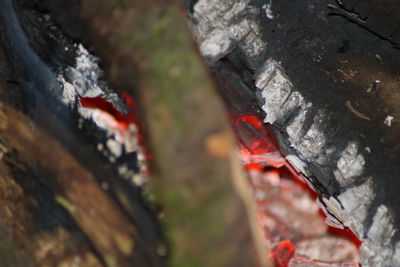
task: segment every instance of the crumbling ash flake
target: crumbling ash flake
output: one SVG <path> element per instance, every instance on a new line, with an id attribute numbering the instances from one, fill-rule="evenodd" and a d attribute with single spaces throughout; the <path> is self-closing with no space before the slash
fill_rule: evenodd
<path id="1" fill-rule="evenodd" d="M 335 178 L 340 185 L 344 187 L 349 185 L 353 183 L 355 179 L 361 175 L 364 169 L 365 161 L 364 156 L 359 153 L 358 145 L 354 142 L 350 142 L 346 148 L 341 152 L 340 157 L 337 163 L 337 170 L 334 171 Z"/>
<path id="2" fill-rule="evenodd" d="M 246 17 L 239 14 L 246 13 L 249 6 L 249 0 L 232 1 L 199 0 L 194 7 L 193 17 L 197 22 L 191 25 L 196 35 L 196 39 L 200 45 L 200 51 L 204 57 L 211 61 L 216 61 L 230 53 L 238 44 L 241 51 L 250 57 L 257 58 L 265 49 L 265 43 L 257 36 L 261 34 L 259 24 L 250 19 L 255 16 Z M 250 39 L 244 42 L 239 42 L 244 38 Z M 244 19 L 237 19 L 242 17 Z"/>
<path id="3" fill-rule="evenodd" d="M 194 6 L 193 10 L 195 15 L 197 14 L 203 17 L 207 18 L 207 20 L 212 21 L 218 20 L 218 18 L 224 14 L 235 2 L 236 1 L 230 1 L 210 0 L 204 0 L 200 1 L 197 1 L 197 2 Z M 231 2 L 229 3 L 226 2 Z"/>
<path id="4" fill-rule="evenodd" d="M 323 111 L 319 111 L 314 118 L 314 122 L 304 136 L 300 136 L 295 140 L 292 139 L 292 144 L 301 155 L 308 160 L 317 162 L 319 164 L 324 164 L 329 158 L 324 154 L 327 152 L 326 145 L 326 138 L 324 132 L 321 130 L 322 126 L 322 122 L 324 119 Z"/>
<path id="5" fill-rule="evenodd" d="M 227 11 L 223 17 L 224 21 L 229 22 L 234 21 L 232 20 L 236 17 L 243 11 L 248 7 L 248 1 L 237 1 L 228 12 Z"/>
<path id="6" fill-rule="evenodd" d="M 268 85 L 269 81 L 276 71 L 280 68 L 279 64 L 275 61 L 271 59 L 269 59 L 265 61 L 265 62 L 257 71 L 255 76 L 255 80 L 256 80 L 255 84 L 257 88 L 262 90 Z"/>
<path id="7" fill-rule="evenodd" d="M 58 75 L 57 78 L 61 85 L 63 92 L 60 100 L 65 104 L 71 107 L 75 106 L 76 105 L 78 101 L 78 97 L 75 89 L 73 85 L 65 81 L 64 77 L 62 75 Z"/>
<path id="8" fill-rule="evenodd" d="M 360 185 L 351 188 L 342 193 L 338 196 L 338 198 L 343 206 L 346 210 L 348 212 L 353 212 L 362 205 L 370 205 L 373 200 L 375 196 L 374 192 L 373 183 L 372 177 L 369 177 L 365 182 Z"/>
<path id="9" fill-rule="evenodd" d="M 296 117 L 294 122 L 287 129 L 289 136 L 294 140 L 298 139 L 301 133 L 302 125 L 295 122 L 304 122 L 307 111 L 311 107 L 311 103 L 305 101 L 304 97 L 297 91 L 293 91 L 293 86 L 281 69 L 279 63 L 270 59 L 265 62 L 263 66 L 259 68 L 255 76 L 255 84 L 258 89 L 261 90 L 261 95 L 264 101 L 262 108 L 266 113 L 266 117 L 264 122 L 274 124 L 276 121 L 283 120 L 296 109 L 300 108 L 300 112 Z"/>
<path id="10" fill-rule="evenodd" d="M 396 266 L 400 266 L 400 242 L 397 242 L 395 246 L 394 252 L 394 256 L 393 256 L 395 264 L 393 265 Z"/>
<path id="11" fill-rule="evenodd" d="M 360 249 L 361 255 L 361 261 L 363 265 L 375 267 L 376 266 L 399 266 L 398 248 L 398 244 L 393 244 L 392 240 L 397 230 L 394 228 L 392 212 L 384 205 L 380 205 L 377 210 L 372 220 L 372 224 L 367 233 L 367 237 L 363 241 L 363 243 Z"/>
<path id="12" fill-rule="evenodd" d="M 65 71 L 65 76 L 59 75 L 58 79 L 68 90 L 72 95 L 72 86 L 75 91 L 75 97 L 91 97 L 89 98 L 101 97 L 107 100 L 115 106 L 115 108 L 121 112 L 127 112 L 128 110 L 124 103 L 117 94 L 111 91 L 102 80 L 103 76 L 103 73 L 99 66 L 99 60 L 85 49 L 81 43 L 77 47 L 77 55 L 75 61 L 75 66 L 68 67 Z"/>
<path id="13" fill-rule="evenodd" d="M 364 238 L 364 230 L 363 223 L 366 218 L 368 210 L 375 197 L 373 185 L 373 181 L 372 177 L 368 177 L 365 182 L 360 185 L 351 188 L 342 193 L 337 197 L 344 209 L 342 212 L 341 216 L 343 224 L 350 228 L 356 233 L 359 238 Z"/>
<path id="14" fill-rule="evenodd" d="M 385 205 L 380 205 L 377 210 L 373 218 L 373 222 L 367 234 L 368 237 L 379 245 L 384 246 L 388 245 L 395 233 L 396 229 L 394 228 L 392 215 L 388 209 Z"/>
<path id="15" fill-rule="evenodd" d="M 255 68 L 258 67 L 259 63 L 258 61 L 264 56 L 266 49 L 266 44 L 257 34 L 254 30 L 253 30 L 249 32 L 244 39 L 240 41 L 239 46 L 239 47 L 242 52 L 248 59 L 251 65 L 251 68 Z"/>
<path id="16" fill-rule="evenodd" d="M 202 55 L 215 61 L 221 58 L 230 52 L 230 48 L 232 47 L 232 41 L 229 34 L 224 30 L 222 29 L 214 29 L 210 34 L 208 38 L 204 40 L 200 46 L 200 50 L 202 54 Z"/>

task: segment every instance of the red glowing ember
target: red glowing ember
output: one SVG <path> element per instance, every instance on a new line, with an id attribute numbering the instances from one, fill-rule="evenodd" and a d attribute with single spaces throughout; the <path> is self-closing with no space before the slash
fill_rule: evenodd
<path id="1" fill-rule="evenodd" d="M 322 261 L 329 266 L 339 266 L 343 262 L 352 266 L 356 266 L 358 261 L 358 249 L 360 242 L 351 231 L 332 228 L 324 223 L 325 218 L 316 201 L 318 194 L 310 188 L 301 175 L 283 158 L 274 142 L 274 137 L 256 116 L 242 116 L 232 120 L 239 143 L 238 146 L 241 159 L 248 173 L 256 202 L 257 214 L 264 237 L 269 240 L 272 251 L 269 256 L 273 260 L 276 267 L 298 266 L 305 262 L 318 264 Z"/>
<path id="2" fill-rule="evenodd" d="M 126 93 L 121 93 L 120 98 L 124 100 L 125 104 L 128 109 L 128 113 L 124 113 L 118 110 L 112 103 L 101 97 L 96 97 L 92 98 L 88 97 L 80 97 L 80 103 L 82 107 L 91 110 L 93 119 L 96 124 L 107 131 L 111 135 L 121 144 L 123 145 L 127 153 L 134 151 L 138 153 L 138 157 L 141 162 L 140 166 L 143 173 L 149 174 L 148 161 L 152 160 L 152 155 L 147 151 L 142 133 L 143 129 L 139 127 L 136 112 L 136 106 L 132 98 Z"/>
<path id="3" fill-rule="evenodd" d="M 262 123 L 262 121 L 255 116 L 241 116 L 233 120 L 234 129 L 235 129 L 238 140 L 239 151 L 242 162 L 250 168 L 261 168 L 265 166 L 281 167 L 285 162 L 281 155 L 279 150 L 273 141 L 273 138 Z"/>
<path id="4" fill-rule="evenodd" d="M 271 252 L 269 256 L 274 260 L 275 266 L 276 267 L 287 267 L 289 262 L 294 255 L 296 250 L 295 246 L 288 240 L 285 240 L 280 242 L 280 243 L 276 248 L 276 249 Z"/>
<path id="5" fill-rule="evenodd" d="M 80 97 L 80 102 L 82 106 L 86 108 L 97 109 L 101 110 L 109 114 L 116 120 L 118 124 L 121 128 L 126 130 L 129 126 L 129 124 L 138 122 L 135 113 L 135 105 L 133 100 L 127 93 L 121 94 L 121 98 L 125 100 L 125 105 L 129 108 L 129 112 L 126 114 L 124 114 L 115 108 L 113 104 L 109 102 L 105 99 L 101 97 L 96 97 L 92 98 L 88 97 Z"/>

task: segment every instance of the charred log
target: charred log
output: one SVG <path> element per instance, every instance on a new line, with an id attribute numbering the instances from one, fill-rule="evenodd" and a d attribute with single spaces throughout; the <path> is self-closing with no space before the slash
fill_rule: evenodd
<path id="1" fill-rule="evenodd" d="M 272 1 L 215 1 L 202 0 L 192 2 L 191 23 L 201 52 L 208 61 L 222 93 L 229 102 L 238 95 L 243 99 L 244 111 L 257 104 L 265 113 L 265 123 L 272 125 L 282 151 L 297 170 L 302 173 L 320 195 L 320 201 L 330 218 L 330 222 L 338 227 L 350 227 L 363 242 L 361 249 L 363 257 L 362 264 L 368 266 L 396 266 L 400 264 L 398 227 L 400 218 L 398 198 L 399 153 L 398 94 L 398 69 L 400 57 L 397 43 L 398 27 L 396 12 L 398 5 L 392 1 L 385 1 L 381 4 L 371 1 Z M 240 101 L 234 101 L 234 109 L 241 109 Z"/>
<path id="2" fill-rule="evenodd" d="M 5 183 L 11 183 L 16 190 L 23 190 L 22 194 L 28 203 L 33 202 L 40 206 L 26 212 L 36 220 L 23 222 L 18 214 L 9 213 L 7 225 L 20 222 L 23 228 L 40 230 L 41 235 L 35 234 L 33 230 L 20 231 L 8 233 L 18 237 L 13 241 L 26 249 L 27 253 L 33 254 L 28 261 L 34 266 L 68 264 L 75 259 L 80 264 L 90 266 L 128 266 L 132 264 L 151 266 L 165 266 L 165 254 L 159 253 L 159 248 L 165 246 L 155 214 L 144 201 L 141 190 L 132 183 L 128 183 L 118 170 L 119 166 L 112 157 L 112 148 L 106 152 L 110 138 L 105 132 L 96 127 L 90 118 L 85 118 L 78 112 L 78 93 L 71 96 L 59 75 L 69 76 L 71 83 L 76 82 L 75 87 L 79 86 L 80 78 L 84 82 L 79 95 L 84 97 L 86 91 L 93 91 L 93 80 L 83 77 L 85 69 L 75 69 L 75 61 L 82 53 L 81 46 L 77 46 L 58 30 L 37 3 L 25 4 L 2 0 L 0 13 L 2 33 L 2 53 L 6 52 L 8 57 L 2 61 L 3 74 L 12 84 L 6 82 L 2 83 L 1 126 L 1 134 L 4 150 L 2 154 Z M 60 250 L 57 255 L 52 255 L 49 251 L 37 252 L 38 248 L 26 242 L 32 235 L 42 246 L 59 246 Z M 122 101 L 106 89 L 102 95 L 124 111 Z M 58 235 L 54 237 L 49 236 L 54 231 Z M 98 149 L 100 143 L 105 149 Z M 99 74 L 88 73 L 94 77 Z M 51 225 L 47 230 L 46 223 Z M 71 73 L 82 76 L 75 77 Z"/>
<path id="3" fill-rule="evenodd" d="M 222 108 L 203 67 L 192 47 L 184 16 L 178 6 L 154 5 L 153 1 L 143 4 L 136 1 L 22 1 L 0 0 L 1 56 L 4 56 L 2 73 L 10 82 L 1 84 L 0 127 L 2 164 L 6 166 L 3 178 L 30 203 L 37 201 L 42 204 L 34 209 L 24 206 L 24 212 L 36 219 L 23 223 L 25 217 L 19 216 L 14 205 L 7 203 L 12 208 L 9 223 L 20 222 L 27 231 L 12 231 L 8 224 L 3 228 L 14 237 L 9 243 L 10 250 L 19 245 L 33 266 L 70 264 L 73 260 L 79 266 L 165 266 L 168 261 L 177 266 L 203 266 L 211 262 L 213 266 L 265 266 L 266 261 L 260 248 L 246 184 L 241 180 L 241 169 L 234 154 L 235 146 Z M 140 157 L 136 145 L 129 142 L 135 135 L 130 131 L 128 138 L 120 137 L 124 143 L 116 142 L 119 132 L 98 126 L 107 121 L 96 121 L 98 113 L 84 107 L 105 108 L 122 120 L 123 127 L 131 129 L 126 119 L 131 119 L 132 106 L 116 94 L 126 91 L 143 101 L 140 110 L 155 158 L 152 178 L 156 196 L 163 201 L 165 218 L 163 222 L 172 248 L 168 250 L 154 209 L 149 208 L 148 200 L 143 197 L 142 180 L 137 181 Z M 43 235 L 37 236 L 29 227 L 41 226 L 42 221 L 53 224 L 55 235 L 48 228 L 39 228 Z M 57 256 L 47 252 L 48 243 L 60 248 Z M 32 245 L 25 241 L 34 236 L 45 248 Z M 102 58 L 101 64 L 93 54 L 92 49 Z M 180 34 L 171 36 L 170 28 L 176 33 L 178 26 Z M 69 15 L 66 10 L 80 11 Z M 174 49 L 174 57 L 166 57 Z M 105 74 L 101 71 L 100 64 L 104 66 Z M 9 212 L 0 210 L 0 215 Z"/>

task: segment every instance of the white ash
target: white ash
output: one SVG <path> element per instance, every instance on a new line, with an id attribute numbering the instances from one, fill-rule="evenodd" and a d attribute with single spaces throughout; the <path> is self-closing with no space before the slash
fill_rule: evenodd
<path id="1" fill-rule="evenodd" d="M 339 195 L 338 198 L 343 206 L 346 210 L 348 212 L 353 212 L 357 210 L 360 206 L 361 205 L 369 205 L 373 200 L 375 196 L 373 186 L 373 181 L 372 177 L 369 177 L 363 184 L 353 187 L 347 190 Z"/>
<path id="2" fill-rule="evenodd" d="M 210 21 L 218 20 L 221 15 L 225 14 L 228 9 L 233 6 L 233 5 L 235 1 L 227 1 L 211 0 L 207 0 L 205 1 L 199 1 L 193 6 L 194 15 L 203 17 Z M 245 2 L 243 6 L 243 10 L 244 9 L 247 2 Z"/>
<path id="3" fill-rule="evenodd" d="M 271 59 L 268 59 L 259 69 L 256 74 L 255 81 L 256 88 L 263 89 L 268 85 L 269 81 L 274 74 L 279 68 L 279 64 L 275 61 Z"/>
<path id="4" fill-rule="evenodd" d="M 390 267 L 399 266 L 399 258 L 397 258 L 392 245 L 384 246 L 380 246 L 375 243 L 369 239 L 365 239 L 360 248 L 360 254 L 361 262 L 363 266 L 374 267 Z"/>
<path id="5" fill-rule="evenodd" d="M 278 63 L 273 60 L 267 60 L 262 67 L 258 70 L 255 78 L 256 80 L 255 84 L 258 89 L 262 90 L 261 94 L 265 102 L 262 108 L 266 113 L 267 115 L 264 121 L 273 124 L 277 120 L 281 119 L 293 110 L 301 105 L 304 101 L 303 97 L 297 92 L 293 92 L 292 85 L 288 79 L 283 73 Z"/>
<path id="6" fill-rule="evenodd" d="M 208 58 L 215 60 L 217 60 L 229 53 L 233 48 L 232 43 L 230 36 L 225 30 L 221 29 L 215 29 L 210 33 L 209 37 L 205 40 L 203 42 L 200 46 L 200 51 L 202 55 Z"/>
<path id="7" fill-rule="evenodd" d="M 358 145 L 354 142 L 349 142 L 348 146 L 341 152 L 340 157 L 337 163 L 337 170 L 334 171 L 334 174 L 337 181 L 341 186 L 345 187 L 353 183 L 362 173 L 364 169 L 365 161 L 364 156 L 359 153 Z"/>
<path id="8" fill-rule="evenodd" d="M 325 154 L 330 151 L 326 147 L 326 138 L 324 133 L 319 129 L 323 127 L 324 119 L 324 115 L 323 111 L 319 111 L 314 118 L 314 122 L 304 136 L 300 138 L 296 139 L 291 138 L 292 145 L 295 147 L 299 154 L 310 161 L 313 161 L 320 164 L 323 164 L 328 161 L 328 160 Z"/>
<path id="9" fill-rule="evenodd" d="M 142 149 L 139 144 L 137 136 L 138 132 L 137 127 L 132 123 L 129 124 L 128 129 L 122 129 L 117 120 L 110 114 L 100 109 L 94 108 L 86 108 L 81 105 L 79 101 L 79 97 L 100 97 L 111 103 L 116 109 L 123 113 L 129 111 L 124 103 L 118 95 L 110 90 L 102 80 L 103 73 L 98 64 L 99 59 L 92 55 L 80 44 L 76 46 L 77 50 L 77 55 L 75 65 L 67 68 L 65 78 L 62 74 L 58 74 L 58 80 L 63 88 L 63 95 L 60 100 L 72 108 L 76 108 L 80 116 L 78 124 L 79 129 L 83 127 L 83 118 L 91 120 L 101 129 L 105 131 L 107 135 L 107 139 L 104 144 L 98 144 L 97 148 L 111 163 L 115 163 L 117 159 L 125 153 L 137 152 L 139 169 L 143 173 L 146 171 L 147 165 Z M 133 170 L 128 170 L 121 176 L 134 182 L 142 179 L 136 178 L 137 174 Z"/>
<path id="10" fill-rule="evenodd" d="M 250 32 L 239 44 L 238 46 L 240 50 L 245 56 L 247 59 L 249 65 L 251 69 L 256 69 L 259 65 L 260 58 L 262 58 L 266 53 L 267 49 L 266 44 L 258 35 L 253 32 Z"/>
<path id="11" fill-rule="evenodd" d="M 362 266 L 373 267 L 389 267 L 400 266 L 396 264 L 397 260 L 393 256 L 393 250 L 391 246 L 381 247 L 383 246 L 378 246 L 372 242 L 368 239 L 369 240 L 364 241 L 360 249 L 360 259 Z"/>
<path id="12" fill-rule="evenodd" d="M 368 266 L 375 267 L 382 266 L 387 267 L 398 266 L 399 260 L 398 256 L 399 252 L 398 250 L 399 248 L 397 243 L 395 247 L 391 242 L 393 237 L 397 230 L 394 228 L 392 214 L 390 210 L 384 205 L 380 205 L 377 210 L 373 218 L 373 221 L 367 234 L 367 237 L 364 241 L 360 249 L 361 255 L 361 260 L 364 266 Z"/>
<path id="13" fill-rule="evenodd" d="M 77 47 L 77 56 L 75 60 L 75 66 L 68 67 L 65 72 L 65 78 L 63 75 L 59 74 L 57 78 L 63 87 L 63 96 L 61 101 L 69 105 L 75 105 L 77 102 L 77 97 L 101 97 L 107 100 L 115 106 L 115 108 L 122 112 L 127 112 L 127 108 L 116 93 L 111 92 L 102 80 L 103 76 L 103 73 L 98 64 L 99 59 L 92 55 L 84 48 L 82 44 L 78 44 Z"/>
<path id="14" fill-rule="evenodd" d="M 330 160 L 330 155 L 335 151 L 326 146 L 326 140 L 324 132 L 322 130 L 325 118 L 325 110 L 317 110 L 317 114 L 314 118 L 314 122 L 305 134 L 303 128 L 308 113 L 312 106 L 312 104 L 306 101 L 300 92 L 293 90 L 293 86 L 282 70 L 280 66 L 276 61 L 269 59 L 264 64 L 257 72 L 255 85 L 258 89 L 262 90 L 261 95 L 264 101 L 262 108 L 266 114 L 265 122 L 273 124 L 277 121 L 284 119 L 295 110 L 299 111 L 286 128 L 291 145 L 305 161 L 315 161 L 316 163 L 323 164 Z"/>
<path id="15" fill-rule="evenodd" d="M 393 257 L 394 261 L 392 262 L 394 262 L 393 266 L 400 266 L 400 242 L 397 242 L 394 249 L 394 253 Z"/>
<path id="16" fill-rule="evenodd" d="M 294 143 L 297 143 L 297 140 L 300 140 L 303 136 L 303 126 L 305 122 L 308 111 L 309 113 L 309 108 L 302 108 L 299 112 L 292 120 L 286 128 L 286 132 L 287 132 L 289 137 L 289 141 L 291 142 L 293 147 L 296 147 Z"/>
<path id="17" fill-rule="evenodd" d="M 385 246 L 389 244 L 389 242 L 395 233 L 396 231 L 394 228 L 392 216 L 388 209 L 385 205 L 380 205 L 377 211 L 373 218 L 373 222 L 367 234 L 368 237 L 379 245 L 383 245 Z"/>
<path id="18" fill-rule="evenodd" d="M 110 138 L 106 142 L 106 144 L 111 153 L 117 158 L 118 158 L 122 155 L 123 151 L 123 147 L 122 144 L 121 144 L 115 140 Z"/>
<path id="19" fill-rule="evenodd" d="M 247 35 L 248 32 L 250 32 L 250 27 L 249 22 L 246 18 L 239 23 L 240 24 L 235 24 L 230 27 L 229 30 L 229 37 L 235 40 L 242 40 L 245 35 Z"/>
<path id="20" fill-rule="evenodd" d="M 191 26 L 195 34 L 196 39 L 199 44 L 200 51 L 204 57 L 211 61 L 216 61 L 230 53 L 234 48 L 238 47 L 244 54 L 250 58 L 257 58 L 260 54 L 265 52 L 266 43 L 259 37 L 261 34 L 259 25 L 255 20 L 249 19 L 255 16 L 243 16 L 249 12 L 254 12 L 249 5 L 249 0 L 233 1 L 200 0 L 195 4 L 193 14 L 194 22 Z"/>
<path id="21" fill-rule="evenodd" d="M 234 18 L 235 18 L 247 8 L 248 8 L 248 1 L 237 1 L 227 13 L 226 11 L 223 17 L 223 21 L 226 21 L 227 23 L 232 22 Z"/>
<path id="22" fill-rule="evenodd" d="M 100 151 L 102 151 L 104 149 L 104 145 L 101 143 L 100 142 L 97 146 L 97 150 Z"/>
<path id="23" fill-rule="evenodd" d="M 140 187 L 145 185 L 147 182 L 146 175 L 142 174 L 144 173 L 138 173 L 140 174 L 135 173 L 130 179 L 135 185 L 140 186 Z"/>
<path id="24" fill-rule="evenodd" d="M 99 96 L 103 94 L 103 90 L 99 86 L 99 80 L 102 73 L 98 65 L 98 59 L 91 55 L 89 53 L 83 46 L 84 45 L 79 44 L 77 54 L 75 67 L 71 67 L 67 69 L 67 76 L 72 83 L 79 95 L 85 97 L 95 97 Z"/>
<path id="25" fill-rule="evenodd" d="M 61 101 L 68 106 L 72 107 L 76 104 L 78 100 L 77 98 L 78 96 L 74 86 L 71 84 L 65 81 L 64 77 L 62 75 L 58 75 L 57 78 L 60 83 L 62 87 L 63 93 L 62 91 Z"/>
<path id="26" fill-rule="evenodd" d="M 384 123 L 384 124 L 388 126 L 388 127 L 392 127 L 391 126 L 394 119 L 394 117 L 390 115 L 389 115 L 385 118 Z"/>
<path id="27" fill-rule="evenodd" d="M 368 177 L 363 184 L 353 187 L 340 194 L 337 198 L 338 198 L 344 209 L 341 214 L 342 219 L 344 224 L 355 232 L 359 238 L 364 238 L 365 232 L 364 234 L 363 223 L 367 215 L 368 209 L 372 203 L 375 198 L 375 195 L 373 185 L 373 181 L 372 177 Z M 355 227 L 356 224 L 359 227 Z"/>

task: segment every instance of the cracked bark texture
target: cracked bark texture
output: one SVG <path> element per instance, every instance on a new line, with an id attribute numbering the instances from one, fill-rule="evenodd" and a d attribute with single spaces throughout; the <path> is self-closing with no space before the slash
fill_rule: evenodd
<path id="1" fill-rule="evenodd" d="M 185 1 L 189 10 L 191 26 L 200 51 L 207 60 L 225 99 L 234 104 L 232 109 L 239 113 L 245 110 L 256 113 L 263 109 L 266 124 L 271 125 L 282 151 L 293 165 L 320 195 L 320 202 L 328 217 L 328 222 L 339 227 L 346 226 L 353 230 L 363 242 L 361 249 L 363 266 L 400 266 L 400 208 L 399 202 L 400 146 L 399 65 L 400 61 L 398 12 L 400 7 L 398 1 L 335 1 L 297 0 L 293 1 L 223 0 Z"/>

